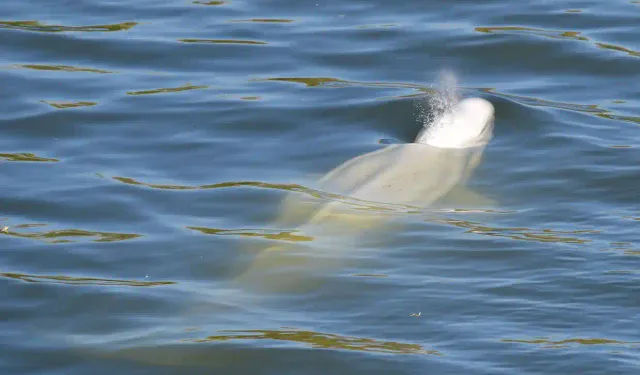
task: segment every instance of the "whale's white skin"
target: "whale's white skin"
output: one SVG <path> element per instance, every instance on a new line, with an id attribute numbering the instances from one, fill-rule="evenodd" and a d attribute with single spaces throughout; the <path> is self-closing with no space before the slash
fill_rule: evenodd
<path id="1" fill-rule="evenodd" d="M 448 112 L 418 134 L 414 143 L 392 145 L 351 159 L 329 172 L 318 182 L 319 190 L 347 198 L 343 199 L 308 202 L 296 195 L 284 200 L 278 225 L 290 225 L 298 218 L 297 229 L 300 234 L 314 238 L 314 244 L 319 240 L 332 243 L 331 248 L 345 241 L 346 235 L 351 237 L 375 225 L 385 218 L 378 210 L 355 210 L 352 202 L 366 202 L 419 207 L 428 207 L 444 196 L 455 187 L 465 182 L 478 164 L 485 147 L 492 138 L 494 109 L 490 102 L 479 98 L 469 98 L 459 102 Z M 299 251 L 292 251 L 293 246 L 273 246 L 259 254 L 241 279 L 251 279 L 253 283 L 269 282 L 268 274 L 278 273 L 278 267 L 291 266 L 291 259 L 300 260 Z M 316 267 L 311 261 L 309 267 Z"/>
<path id="2" fill-rule="evenodd" d="M 434 124 L 422 130 L 416 137 L 415 142 L 421 144 L 425 144 L 441 148 L 469 148 L 479 146 L 484 146 L 491 140 L 492 136 L 494 114 L 495 110 L 492 104 L 486 100 L 479 98 L 469 98 L 461 101 L 455 105 L 452 109 L 436 120 Z"/>

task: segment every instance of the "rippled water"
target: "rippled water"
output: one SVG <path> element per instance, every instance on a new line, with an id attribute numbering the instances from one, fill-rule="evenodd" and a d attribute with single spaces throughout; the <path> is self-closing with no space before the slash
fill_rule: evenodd
<path id="1" fill-rule="evenodd" d="M 0 366 L 3 374 L 209 374 L 213 373 L 300 374 L 637 374 L 640 369 L 639 199 L 640 161 L 640 3 L 636 1 L 325 1 L 231 1 L 5 0 L 0 10 L 0 171 L 2 178 L 0 193 Z M 352 241 L 320 247 L 321 239 L 275 223 L 283 197 L 312 197 L 329 202 L 341 198 L 316 189 L 312 181 L 346 160 L 390 143 L 409 142 L 421 128 L 420 107 L 444 68 L 456 71 L 464 96 L 484 96 L 496 106 L 495 136 L 469 185 L 485 201 L 477 208 L 457 200 L 432 209 L 398 210 L 377 206 L 363 208 L 391 217 L 372 234 L 354 234 Z M 283 267 L 287 286 L 263 292 L 234 282 L 264 248 L 283 245 L 298 258 Z"/>

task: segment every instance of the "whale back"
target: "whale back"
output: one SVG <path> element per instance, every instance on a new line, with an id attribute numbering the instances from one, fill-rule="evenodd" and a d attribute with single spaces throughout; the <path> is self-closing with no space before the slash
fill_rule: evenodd
<path id="1" fill-rule="evenodd" d="M 358 199 L 375 202 L 427 206 L 445 194 L 455 185 L 466 180 L 476 166 L 484 147 L 456 148 L 442 148 L 416 143 L 387 146 L 383 149 L 357 157 L 344 163 L 327 174 L 320 182 L 320 189 Z"/>

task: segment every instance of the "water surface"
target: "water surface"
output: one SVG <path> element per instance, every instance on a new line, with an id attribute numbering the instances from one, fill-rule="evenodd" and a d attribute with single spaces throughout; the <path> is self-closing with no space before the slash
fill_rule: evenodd
<path id="1" fill-rule="evenodd" d="M 640 4 L 636 1 L 349 1 L 127 1 L 87 0 L 71 2 L 5 0 L 0 11 L 0 176 L 0 245 L 0 369 L 6 374 L 209 374 L 213 373 L 298 374 L 637 374 L 640 368 L 638 321 L 640 310 L 638 209 L 640 104 Z M 469 185 L 491 203 L 482 210 L 459 203 L 434 211 L 394 212 L 395 223 L 381 228 L 378 236 L 363 236 L 340 251 L 308 258 L 291 272 L 306 280 L 304 287 L 263 294 L 232 283 L 262 248 L 284 244 L 312 255 L 317 241 L 294 228 L 273 225 L 281 201 L 288 194 L 338 200 L 312 188 L 312 181 L 346 160 L 392 143 L 410 141 L 421 128 L 419 105 L 444 67 L 456 71 L 465 96 L 483 96 L 496 106 L 495 136 Z"/>

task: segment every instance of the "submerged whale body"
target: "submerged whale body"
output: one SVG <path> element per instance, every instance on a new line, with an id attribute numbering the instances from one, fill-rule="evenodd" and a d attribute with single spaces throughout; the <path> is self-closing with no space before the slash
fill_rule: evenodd
<path id="1" fill-rule="evenodd" d="M 321 191 L 337 195 L 346 199 L 309 201 L 297 195 L 284 200 L 277 226 L 295 225 L 299 233 L 314 239 L 313 244 L 324 240 L 330 250 L 343 246 L 345 240 L 353 240 L 354 234 L 360 234 L 384 220 L 384 216 L 374 210 L 353 210 L 352 201 L 423 207 L 428 207 L 450 192 L 453 188 L 465 182 L 478 164 L 484 149 L 492 138 L 494 109 L 490 102 L 480 98 L 468 98 L 459 102 L 417 134 L 414 143 L 391 145 L 376 151 L 361 155 L 345 162 L 328 173 L 317 183 Z M 319 259 L 323 259 L 322 251 L 314 251 L 312 257 L 308 251 L 300 253 L 300 247 L 291 245 L 277 245 L 262 251 L 238 280 L 264 286 L 274 280 L 273 276 L 289 279 L 286 275 L 287 269 L 298 268 L 317 268 Z"/>
<path id="2" fill-rule="evenodd" d="M 478 98 L 464 99 L 442 116 L 429 127 L 422 130 L 417 136 L 414 143 L 392 145 L 376 151 L 359 156 L 348 161 L 331 171 L 319 181 L 322 190 L 354 198 L 375 202 L 424 206 L 429 205 L 449 191 L 452 187 L 465 180 L 476 166 L 483 150 L 492 137 L 494 109 L 488 101 Z"/>

